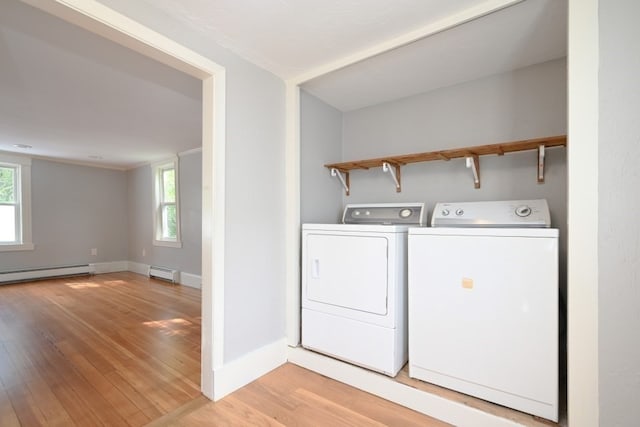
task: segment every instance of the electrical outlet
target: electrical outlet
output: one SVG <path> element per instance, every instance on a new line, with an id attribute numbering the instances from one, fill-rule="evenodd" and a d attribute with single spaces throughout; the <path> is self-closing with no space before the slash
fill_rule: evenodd
<path id="1" fill-rule="evenodd" d="M 98 252 L 98 249 L 96 248 L 92 248 L 91 251 L 91 255 L 93 256 L 97 256 Z"/>
<path id="2" fill-rule="evenodd" d="M 142 256 L 145 257 L 146 255 L 146 248 L 143 248 L 142 251 Z"/>

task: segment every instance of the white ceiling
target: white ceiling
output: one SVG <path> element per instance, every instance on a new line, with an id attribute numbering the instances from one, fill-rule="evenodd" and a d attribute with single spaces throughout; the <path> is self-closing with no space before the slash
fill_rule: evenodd
<path id="1" fill-rule="evenodd" d="M 201 119 L 200 82 L 13 0 L 1 0 L 0 9 L 0 150 L 19 151 L 12 144 L 22 143 L 34 146 L 28 153 L 125 168 L 200 146 Z M 457 14 L 492 8 L 509 0 L 137 0 L 99 0 L 122 13 L 175 23 L 227 48 L 285 79 L 291 78 Z M 566 0 L 527 0 L 523 5 L 512 7 L 308 82 L 304 88 L 344 111 L 409 95 L 566 55 Z M 104 159 L 92 159 L 88 156 L 100 156 Z"/>
<path id="2" fill-rule="evenodd" d="M 285 79 L 293 77 L 337 59 L 398 36 L 479 5 L 500 3 L 495 0 L 179 0 L 136 0 L 151 10 L 157 10 L 178 20 L 183 24 L 279 76 Z M 116 8 L 128 0 L 100 0 L 104 4 Z"/>
<path id="3" fill-rule="evenodd" d="M 0 10 L 0 150 L 54 158 L 123 169 L 158 160 L 201 146 L 201 82 L 193 78 L 15 0 L 1 0 Z M 31 149 L 16 148 L 14 144 L 31 145 Z"/>
<path id="4" fill-rule="evenodd" d="M 303 88 L 333 106 L 343 111 L 348 111 L 405 97 L 507 71 L 567 56 L 567 2 L 563 0 L 528 0 L 464 24 L 422 39 L 405 46 L 314 79 L 304 84 Z"/>

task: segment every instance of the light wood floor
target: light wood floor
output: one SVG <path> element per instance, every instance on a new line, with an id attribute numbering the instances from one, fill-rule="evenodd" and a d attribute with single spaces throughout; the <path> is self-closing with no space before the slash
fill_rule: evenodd
<path id="1" fill-rule="evenodd" d="M 200 396 L 200 290 L 171 285 L 131 273 L 116 273 L 95 276 L 51 280 L 0 286 L 0 426 L 36 426 L 41 425 L 64 426 L 142 426 Z"/>
<path id="2" fill-rule="evenodd" d="M 432 427 L 447 426 L 447 424 L 331 379 L 327 378 L 295 365 L 288 363 L 215 403 L 203 399 L 194 401 L 175 413 L 158 420 L 150 426 L 156 427 L 161 426 L 282 426 L 315 427 L 365 426 Z"/>
<path id="3" fill-rule="evenodd" d="M 115 273 L 87 277 L 68 278 L 0 286 L 0 426 L 134 426 L 151 425 L 209 426 L 440 426 L 445 424 L 423 415 L 288 363 L 215 404 L 200 395 L 200 290 L 172 285 L 131 273 Z"/>

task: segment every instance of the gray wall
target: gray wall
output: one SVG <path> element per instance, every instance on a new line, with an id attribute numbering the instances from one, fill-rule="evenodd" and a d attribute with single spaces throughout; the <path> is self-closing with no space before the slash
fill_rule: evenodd
<path id="1" fill-rule="evenodd" d="M 336 213 L 342 210 L 342 188 L 337 179 L 330 176 L 330 172 L 322 165 L 334 162 L 341 158 L 342 148 L 342 113 L 301 89 L 300 96 L 300 160 L 301 180 L 300 185 L 301 223 L 336 223 L 340 217 Z"/>
<path id="2" fill-rule="evenodd" d="M 303 222 L 322 221 L 337 221 L 345 203 L 426 202 L 429 211 L 438 201 L 468 201 L 545 198 L 549 201 L 553 226 L 560 229 L 561 263 L 561 288 L 564 294 L 566 286 L 566 212 L 567 199 L 566 176 L 566 149 L 560 148 L 547 150 L 545 184 L 538 184 L 536 178 L 537 153 L 533 151 L 480 158 L 481 189 L 474 188 L 470 170 L 466 169 L 464 159 L 413 164 L 402 167 L 402 192 L 396 193 L 393 181 L 380 169 L 351 171 L 351 196 L 345 196 L 336 178 L 331 178 L 323 164 L 327 163 L 380 157 L 565 134 L 567 100 L 566 59 L 552 61 L 379 105 L 348 112 L 343 114 L 303 91 L 301 95 L 301 212 Z M 336 152 L 338 139 L 342 139 L 342 155 Z M 343 128 L 341 137 L 336 129 L 341 119 Z M 335 196 L 340 194 L 343 203 L 335 203 Z"/>
<path id="3" fill-rule="evenodd" d="M 344 113 L 343 157 L 345 161 L 469 146 L 566 134 L 566 60 L 560 59 L 510 72 L 351 112 Z M 463 159 L 412 164 L 402 167 L 402 193 L 396 193 L 392 179 L 379 169 L 351 172 L 351 196 L 343 198 L 345 203 L 412 201 L 425 201 L 430 211 L 438 201 L 467 201 L 544 198 L 548 200 L 552 217 L 552 226 L 560 229 L 562 289 L 565 289 L 566 265 L 566 149 L 559 148 L 547 150 L 545 184 L 538 184 L 536 178 L 537 152 L 526 152 L 496 156 L 485 156 L 480 158 L 481 189 L 474 189 L 471 172 L 466 167 Z"/>
<path id="4" fill-rule="evenodd" d="M 162 12 L 149 3 L 120 0 L 100 0 L 106 5 L 216 62 L 226 68 L 227 134 L 226 157 L 226 211 L 224 357 L 226 363 L 285 336 L 285 161 L 285 86 L 282 80 L 270 73 L 242 59 L 201 34 L 187 23 Z"/>
<path id="5" fill-rule="evenodd" d="M 5 252 L 0 255 L 0 270 L 80 264 L 97 262 L 124 261 L 128 260 L 127 237 L 127 181 L 126 172 L 33 159 L 31 168 L 32 192 L 32 231 L 35 251 Z M 90 253 L 91 248 L 98 248 L 98 255 L 93 257 Z"/>
<path id="6" fill-rule="evenodd" d="M 153 228 L 152 215 L 153 210 L 152 191 L 153 186 L 151 166 L 147 165 L 127 171 L 128 234 L 129 260 L 145 264 L 175 268 L 182 272 L 201 275 L 202 186 L 202 152 L 197 152 L 179 157 L 179 180 L 180 214 L 182 248 L 152 246 L 153 236 Z"/>
<path id="7" fill-rule="evenodd" d="M 225 363 L 284 337 L 285 333 L 285 173 L 285 110 L 284 83 L 278 78 L 247 63 L 223 62 L 227 69 L 227 107 L 226 186 L 225 313 L 225 338 L 224 357 Z"/>
<path id="8" fill-rule="evenodd" d="M 637 425 L 640 418 L 639 396 L 640 392 L 640 335 L 638 331 L 640 324 L 640 223 L 636 214 L 640 209 L 640 175 L 637 162 L 640 158 L 640 79 L 640 28 L 636 22 L 640 12 L 640 4 L 635 0 L 623 0 L 615 2 L 599 2 L 600 61 L 599 80 L 599 156 L 598 179 L 599 185 L 598 264 L 599 284 L 598 307 L 600 426 L 626 426 Z"/>
<path id="9" fill-rule="evenodd" d="M 462 147 L 562 134 L 566 133 L 566 61 L 556 60 L 523 69 L 437 90 L 397 101 L 349 112 L 344 114 L 343 159 L 348 160 Z M 344 199 L 353 202 L 409 200 L 425 201 L 486 200 L 503 197 L 528 197 L 546 194 L 560 202 L 550 205 L 556 213 L 555 225 L 563 225 L 565 217 L 558 214 L 565 211 L 566 197 L 564 186 L 558 187 L 555 177 L 565 178 L 564 149 L 550 149 L 548 153 L 547 184 L 541 185 L 536 184 L 536 155 L 532 153 L 507 155 L 503 157 L 481 157 L 480 161 L 482 188 L 474 190 L 470 172 L 464 166 L 464 159 L 413 164 L 402 168 L 402 193 L 395 193 L 392 181 L 380 169 L 369 171 L 356 171 L 352 173 L 352 196 Z"/>
<path id="10" fill-rule="evenodd" d="M 182 249 L 152 246 L 152 186 L 150 166 L 141 167 L 127 172 L 37 159 L 32 159 L 32 228 L 35 251 L 3 252 L 0 256 L 0 270 L 12 270 L 16 269 L 131 260 L 142 263 L 172 267 L 191 274 L 201 275 L 201 227 L 202 157 L 200 152 L 180 157 L 180 180 Z M 98 249 L 98 256 L 91 256 L 91 248 Z M 146 248 L 146 256 L 142 257 L 142 248 Z"/>

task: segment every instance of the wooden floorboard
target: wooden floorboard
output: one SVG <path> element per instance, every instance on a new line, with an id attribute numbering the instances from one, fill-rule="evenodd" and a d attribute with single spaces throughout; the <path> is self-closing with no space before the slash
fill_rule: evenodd
<path id="1" fill-rule="evenodd" d="M 292 364 L 287 363 L 255 381 L 217 402 L 202 401 L 196 402 L 191 409 L 187 406 L 154 422 L 150 426 L 175 426 L 192 427 L 209 425 L 214 426 L 265 426 L 332 427 L 355 426 L 380 427 L 384 426 L 413 427 L 439 427 L 447 424 L 406 408 Z"/>
<path id="2" fill-rule="evenodd" d="M 173 285 L 131 273 L 112 273 L 97 276 L 56 279 L 0 286 L 0 426 L 141 426 L 145 425 L 222 426 L 262 425 L 267 426 L 438 426 L 444 424 L 423 415 L 293 365 L 287 364 L 216 403 L 209 401 L 200 394 L 201 299 L 199 290 Z"/>
<path id="3" fill-rule="evenodd" d="M 155 280 L 131 273 L 115 273 L 88 277 L 65 278 L 0 286 L 0 426 L 143 426 L 200 396 L 200 336 L 201 332 L 200 291 Z"/>
<path id="4" fill-rule="evenodd" d="M 442 422 L 294 365 L 286 364 L 214 404 L 200 394 L 201 299 L 199 290 L 170 284 L 132 273 L 123 272 L 86 277 L 66 278 L 0 286 L 0 427 L 27 426 L 248 426 L 443 426 Z M 484 411 L 503 415 L 504 408 L 409 378 L 405 367 L 396 380 L 409 386 L 455 400 Z M 544 421 L 514 411 L 506 417 L 526 425 L 550 425 Z"/>

